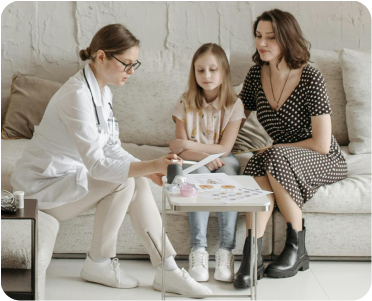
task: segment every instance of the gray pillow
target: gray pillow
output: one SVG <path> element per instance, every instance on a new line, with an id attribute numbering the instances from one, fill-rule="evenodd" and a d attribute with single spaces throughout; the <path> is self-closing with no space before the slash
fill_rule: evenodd
<path id="1" fill-rule="evenodd" d="M 252 111 L 239 132 L 238 136 L 234 145 L 233 150 L 234 153 L 249 152 L 249 151 L 266 147 L 272 145 L 272 140 L 267 133 L 260 123 L 258 122 L 255 111 Z M 243 83 L 234 87 L 236 93 L 239 94 L 243 86 Z"/>
<path id="2" fill-rule="evenodd" d="M 49 102 L 52 97 L 62 85 L 62 84 L 28 75 L 15 74 L 12 79 L 10 99 L 2 129 L 1 137 L 6 140 L 19 139 L 31 139 L 34 131 L 34 126 L 39 124 L 44 114 L 46 108 Z"/>

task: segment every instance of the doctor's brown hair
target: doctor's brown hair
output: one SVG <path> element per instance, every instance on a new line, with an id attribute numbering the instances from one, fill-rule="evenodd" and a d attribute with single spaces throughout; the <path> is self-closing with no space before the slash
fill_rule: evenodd
<path id="1" fill-rule="evenodd" d="M 79 54 L 80 58 L 84 61 L 90 59 L 94 61 L 98 50 L 102 50 L 112 55 L 121 54 L 128 49 L 135 46 L 139 46 L 140 42 L 124 25 L 120 24 L 110 24 L 100 29 L 94 36 L 91 42 L 90 46 L 83 50 L 80 50 Z M 108 60 L 112 57 L 107 56 Z"/>
<path id="2" fill-rule="evenodd" d="M 187 106 L 192 110 L 201 110 L 203 103 L 203 90 L 198 84 L 196 80 L 195 73 L 195 63 L 198 58 L 206 54 L 210 53 L 216 58 L 218 65 L 218 69 L 220 73 L 222 78 L 222 82 L 220 86 L 219 96 L 220 102 L 220 109 L 224 108 L 225 109 L 231 106 L 236 102 L 237 96 L 233 88 L 231 78 L 230 66 L 225 52 L 219 45 L 212 43 L 207 43 L 198 48 L 193 57 L 191 64 L 190 72 L 189 77 L 188 90 L 183 96 L 185 99 Z"/>
<path id="3" fill-rule="evenodd" d="M 309 62 L 310 58 L 310 52 L 309 52 L 311 45 L 303 36 L 301 29 L 297 21 L 292 14 L 277 9 L 264 12 L 257 18 L 253 25 L 253 36 L 257 36 L 256 30 L 259 22 L 262 21 L 268 21 L 272 23 L 273 28 L 276 40 L 281 50 L 281 54 L 277 61 L 277 67 L 284 57 L 284 59 L 290 68 L 297 69 Z M 256 51 L 252 57 L 253 61 L 257 64 L 261 66 L 268 62 L 265 62 L 261 60 L 258 50 L 256 48 Z"/>

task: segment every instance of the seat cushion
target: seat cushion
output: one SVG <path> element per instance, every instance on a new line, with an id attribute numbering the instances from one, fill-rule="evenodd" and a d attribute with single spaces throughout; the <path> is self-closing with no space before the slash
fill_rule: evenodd
<path id="1" fill-rule="evenodd" d="M 351 155 L 346 146 L 341 148 L 347 164 L 348 170 L 347 178 L 338 182 L 320 187 L 316 194 L 303 206 L 303 212 L 322 213 L 371 213 L 371 156 L 362 154 L 360 155 Z"/>
<path id="2" fill-rule="evenodd" d="M 338 214 L 316 213 L 304 213 L 303 218 L 305 219 L 306 235 L 306 246 L 309 256 L 349 256 L 353 257 L 362 256 L 371 256 L 371 214 Z M 274 255 L 279 255 L 283 249 L 285 244 L 286 230 L 286 224 L 284 219 L 280 212 L 275 210 L 273 215 L 274 219 Z"/>
<path id="3" fill-rule="evenodd" d="M 6 268 L 31 269 L 31 220 L 1 220 L 1 267 Z M 39 211 L 38 214 L 38 275 L 45 273 L 51 259 L 56 238 L 59 230 L 59 222 L 53 217 L 43 212 Z"/>

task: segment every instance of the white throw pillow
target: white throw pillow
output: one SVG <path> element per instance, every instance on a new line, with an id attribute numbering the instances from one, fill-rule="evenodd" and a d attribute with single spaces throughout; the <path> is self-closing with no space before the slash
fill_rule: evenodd
<path id="1" fill-rule="evenodd" d="M 342 67 L 343 83 L 346 96 L 347 105 L 346 106 L 346 119 L 350 143 L 349 144 L 349 151 L 353 154 L 360 154 L 371 153 L 371 53 L 347 49 L 343 49 L 340 53 L 340 62 Z"/>

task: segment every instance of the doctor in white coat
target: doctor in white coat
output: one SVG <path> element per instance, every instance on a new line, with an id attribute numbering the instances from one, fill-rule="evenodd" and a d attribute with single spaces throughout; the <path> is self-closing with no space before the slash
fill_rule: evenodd
<path id="1" fill-rule="evenodd" d="M 37 198 L 39 209 L 62 221 L 72 218 L 96 206 L 92 243 L 80 275 L 85 280 L 117 288 L 131 288 L 139 285 L 138 280 L 128 275 L 120 268 L 116 254 L 117 234 L 126 214 L 130 215 L 133 226 L 137 234 L 142 238 L 149 253 L 152 264 L 157 270 L 153 285 L 155 290 L 161 290 L 161 254 L 162 221 L 150 189 L 146 177 L 161 186 L 161 176 L 166 174 L 167 167 L 177 156 L 171 154 L 152 161 L 140 161 L 123 149 L 119 137 L 119 128 L 113 113 L 112 94 L 107 84 L 123 86 L 138 67 L 139 41 L 122 24 L 112 24 L 104 27 L 95 34 L 89 47 L 79 53 L 81 60 L 89 60 L 89 64 L 68 80 L 50 100 L 40 125 L 36 127 L 29 145 L 17 163 L 10 182 L 15 190 L 22 190 L 28 198 Z M 184 269 L 179 269 L 174 259 L 176 253 L 167 238 L 165 267 L 166 289 L 169 292 L 203 295 L 212 294 L 209 289 L 193 280 Z"/>

